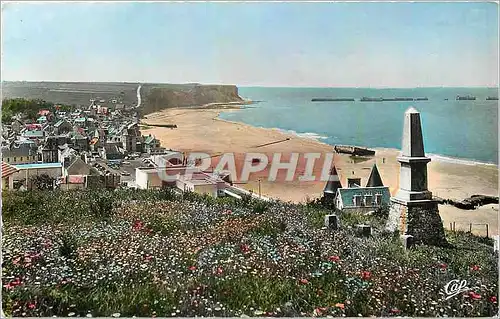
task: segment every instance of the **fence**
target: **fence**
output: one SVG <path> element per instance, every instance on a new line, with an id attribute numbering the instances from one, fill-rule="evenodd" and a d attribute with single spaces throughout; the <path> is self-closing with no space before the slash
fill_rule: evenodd
<path id="1" fill-rule="evenodd" d="M 466 231 L 478 235 L 482 236 L 489 237 L 489 224 L 485 223 L 464 223 L 450 222 L 449 225 L 449 229 L 452 231 L 457 231 L 457 224 L 459 225 L 458 230 L 461 231 Z"/>

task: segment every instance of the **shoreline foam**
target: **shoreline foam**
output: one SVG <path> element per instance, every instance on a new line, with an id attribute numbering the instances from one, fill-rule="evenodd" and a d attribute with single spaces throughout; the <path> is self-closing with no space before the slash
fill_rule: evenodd
<path id="1" fill-rule="evenodd" d="M 291 130 L 279 128 L 272 128 L 260 126 L 255 126 L 251 124 L 246 123 L 242 121 L 236 121 L 224 119 L 220 117 L 221 113 L 226 112 L 226 110 L 222 110 L 216 115 L 217 120 L 225 121 L 225 122 L 242 125 L 246 125 L 257 128 L 269 130 L 276 130 L 283 133 L 287 135 L 292 135 L 300 138 L 304 138 L 309 140 L 313 140 L 324 145 L 327 145 L 333 148 L 334 145 L 321 141 L 330 138 L 330 136 L 325 136 L 318 133 L 312 132 L 306 132 L 302 133 Z M 475 159 L 454 157 L 441 154 L 427 153 L 425 155 L 435 161 L 446 163 L 459 164 L 474 166 L 480 165 L 498 167 L 500 166 L 497 163 L 480 161 Z M 371 147 L 364 145 L 351 145 L 353 146 L 363 147 L 375 150 L 395 151 L 399 151 L 399 149 L 395 148 L 375 147 Z M 349 145 L 351 144 L 343 144 L 339 141 L 338 145 Z M 239 109 L 234 109 L 230 111 L 238 110 Z"/>

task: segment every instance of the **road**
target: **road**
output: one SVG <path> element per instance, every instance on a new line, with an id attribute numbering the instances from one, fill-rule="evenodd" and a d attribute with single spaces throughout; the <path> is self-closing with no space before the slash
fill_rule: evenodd
<path id="1" fill-rule="evenodd" d="M 137 104 L 136 108 L 139 108 L 141 104 L 141 87 L 143 86 L 139 85 L 137 89 Z"/>

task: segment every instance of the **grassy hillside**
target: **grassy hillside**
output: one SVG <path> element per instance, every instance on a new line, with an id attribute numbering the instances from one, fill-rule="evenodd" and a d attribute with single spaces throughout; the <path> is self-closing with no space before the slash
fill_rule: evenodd
<path id="1" fill-rule="evenodd" d="M 48 102 L 80 106 L 88 106 L 90 103 L 90 99 L 94 99 L 98 98 L 107 100 L 116 99 L 120 99 L 127 104 L 132 105 L 137 103 L 137 91 L 138 83 L 111 83 L 69 82 L 2 82 L 2 90 L 3 98 L 15 98 L 40 99 Z"/>
<path id="2" fill-rule="evenodd" d="M 144 104 L 141 111 L 144 114 L 155 112 L 166 108 L 175 107 L 197 106 L 212 103 L 217 103 L 238 102 L 242 101 L 238 94 L 238 90 L 236 86 L 230 85 L 195 85 L 187 85 L 179 87 L 164 87 L 153 85 L 148 85 L 144 87 Z"/>
<path id="3" fill-rule="evenodd" d="M 240 101 L 237 87 L 232 85 L 202 85 L 194 83 L 184 84 L 158 84 L 150 83 L 142 84 L 138 83 L 86 82 L 2 82 L 3 99 L 11 99 L 18 98 L 42 100 L 47 102 L 79 106 L 88 106 L 91 99 L 104 99 L 108 102 L 115 99 L 129 105 L 137 105 L 137 87 L 141 85 L 142 106 L 140 112 L 146 114 L 170 107 L 200 105 L 208 103 L 220 103 Z"/>
<path id="4" fill-rule="evenodd" d="M 371 238 L 358 238 L 349 226 L 359 222 L 367 222 L 380 229 L 383 222 L 375 217 L 366 217 L 356 214 L 342 216 L 342 229 L 332 234 L 321 227 L 325 211 L 315 205 L 296 205 L 280 202 L 265 203 L 250 200 L 216 199 L 190 194 L 182 196 L 165 191 L 102 191 L 80 190 L 64 192 L 47 191 L 3 193 L 3 305 L 5 313 L 17 316 L 159 316 L 295 316 L 492 316 L 497 313 L 498 273 L 497 259 L 492 253 L 491 241 L 463 233 L 447 234 L 454 248 L 419 247 L 407 252 L 402 249 L 397 235 L 376 231 Z M 465 279 L 472 290 L 446 300 L 442 289 L 452 279 Z"/>

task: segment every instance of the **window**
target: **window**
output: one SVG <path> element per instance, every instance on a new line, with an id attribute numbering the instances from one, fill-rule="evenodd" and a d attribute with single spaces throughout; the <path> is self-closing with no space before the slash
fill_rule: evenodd
<path id="1" fill-rule="evenodd" d="M 364 198 L 364 205 L 367 206 L 372 206 L 373 204 L 373 195 L 365 195 Z"/>
<path id="2" fill-rule="evenodd" d="M 357 207 L 361 206 L 361 196 L 359 195 L 354 195 L 353 198 L 353 202 L 354 206 L 358 206 Z"/>
<path id="3" fill-rule="evenodd" d="M 17 160 L 16 156 L 15 158 L 14 156 L 14 162 L 18 161 Z"/>
<path id="4" fill-rule="evenodd" d="M 21 155 L 20 159 L 21 163 L 23 161 L 23 157 Z"/>
<path id="5" fill-rule="evenodd" d="M 381 204 L 381 200 L 382 196 L 381 194 L 376 194 L 375 197 L 375 205 L 379 205 Z"/>
<path id="6" fill-rule="evenodd" d="M 10 158 L 7 158 L 7 163 L 9 163 L 10 162 Z"/>

